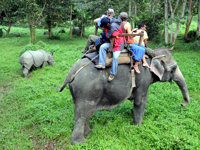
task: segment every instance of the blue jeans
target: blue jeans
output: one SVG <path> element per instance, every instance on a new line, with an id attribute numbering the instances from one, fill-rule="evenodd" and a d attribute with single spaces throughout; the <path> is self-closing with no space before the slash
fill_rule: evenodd
<path id="1" fill-rule="evenodd" d="M 101 45 L 99 51 L 99 64 L 101 64 L 105 66 L 106 64 L 106 53 L 109 49 L 110 47 L 110 43 L 105 43 Z"/>
<path id="2" fill-rule="evenodd" d="M 122 51 L 117 51 L 113 52 L 113 54 L 112 67 L 110 73 L 114 75 L 118 74 L 117 73 L 118 63 L 118 59 L 121 52 Z"/>
<path id="3" fill-rule="evenodd" d="M 101 64 L 105 66 L 106 64 L 106 53 L 109 49 L 111 44 L 109 43 L 105 43 L 101 45 L 99 51 L 99 64 Z M 114 75 L 118 74 L 117 73 L 118 62 L 118 58 L 121 52 L 122 51 L 115 51 L 117 52 L 113 52 L 112 68 L 111 69 L 110 73 Z"/>

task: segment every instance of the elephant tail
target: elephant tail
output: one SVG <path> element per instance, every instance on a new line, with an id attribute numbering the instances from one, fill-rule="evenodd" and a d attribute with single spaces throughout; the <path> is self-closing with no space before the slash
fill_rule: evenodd
<path id="1" fill-rule="evenodd" d="M 59 90 L 59 92 L 63 92 L 62 91 L 66 86 L 67 84 L 72 82 L 75 78 L 76 76 L 86 65 L 84 65 L 80 68 L 72 75 L 69 73 L 64 81 L 62 86 Z"/>
<path id="2" fill-rule="evenodd" d="M 72 67 L 68 73 L 68 74 L 65 79 L 60 89 L 58 89 L 59 92 L 63 92 L 62 91 L 66 86 L 68 84 L 72 82 L 80 71 L 87 65 L 85 65 L 87 61 L 87 64 L 89 60 L 87 59 L 79 59 Z"/>
<path id="3" fill-rule="evenodd" d="M 71 82 L 71 77 L 70 79 L 71 75 L 69 74 L 68 74 L 63 83 L 60 89 L 59 88 L 59 92 L 62 92 L 64 88 L 65 88 L 67 84 Z"/>

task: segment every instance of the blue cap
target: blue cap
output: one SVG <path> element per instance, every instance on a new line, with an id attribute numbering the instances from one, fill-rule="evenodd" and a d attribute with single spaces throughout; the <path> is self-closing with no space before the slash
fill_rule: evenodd
<path id="1" fill-rule="evenodd" d="M 105 17 L 101 19 L 101 23 L 100 27 L 106 26 L 109 22 L 110 24 L 110 19 L 107 17 Z"/>

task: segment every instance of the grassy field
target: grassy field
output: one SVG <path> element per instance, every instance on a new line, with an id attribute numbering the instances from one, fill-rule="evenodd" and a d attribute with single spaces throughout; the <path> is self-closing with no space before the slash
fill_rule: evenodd
<path id="1" fill-rule="evenodd" d="M 45 68 L 36 70 L 31 73 L 29 78 L 23 78 L 20 64 L 19 63 L 19 56 L 25 49 L 31 47 L 29 43 L 29 29 L 13 28 L 11 33 L 23 33 L 23 37 L 0 38 L 0 149 L 72 149 L 77 150 L 82 149 L 93 150 L 91 149 L 102 150 L 121 150 L 136 149 L 140 150 L 155 149 L 200 149 L 200 66 L 200 48 L 199 41 L 188 44 L 183 43 L 182 40 L 178 40 L 172 53 L 178 64 L 185 78 L 189 90 L 191 101 L 187 107 L 181 109 L 180 105 L 183 101 L 181 93 L 177 85 L 168 83 L 156 83 L 150 87 L 148 95 L 148 101 L 144 118 L 141 126 L 132 126 L 132 102 L 126 101 L 116 108 L 110 111 L 100 111 L 90 118 L 90 123 L 93 130 L 86 138 L 88 142 L 73 146 L 70 144 L 71 140 L 71 135 L 74 124 L 74 105 L 68 87 L 60 94 L 54 89 L 60 87 L 71 66 L 83 55 L 80 51 L 84 48 L 87 38 L 74 37 L 71 41 L 66 34 L 60 35 L 61 40 L 48 40 L 46 35 L 43 35 L 44 30 L 38 29 L 36 33 L 37 36 L 36 41 L 42 41 L 38 47 L 43 46 L 47 51 L 54 50 L 54 54 L 55 66 L 46 66 Z M 150 47 L 156 47 L 160 46 L 150 42 Z M 87 35 L 93 32 L 91 30 Z"/>

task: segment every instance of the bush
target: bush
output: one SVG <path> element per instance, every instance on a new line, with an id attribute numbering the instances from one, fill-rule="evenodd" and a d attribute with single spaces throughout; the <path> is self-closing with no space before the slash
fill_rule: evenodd
<path id="1" fill-rule="evenodd" d="M 188 49 L 196 50 L 200 50 L 200 40 L 196 40 L 196 41 L 189 43 L 188 47 L 190 48 Z"/>
<path id="2" fill-rule="evenodd" d="M 60 37 L 57 35 L 53 35 L 48 39 L 53 40 L 60 40 Z"/>
<path id="3" fill-rule="evenodd" d="M 187 36 L 188 37 L 183 40 L 186 42 L 194 42 L 195 41 L 196 31 L 189 31 Z"/>
<path id="4" fill-rule="evenodd" d="M 32 51 L 42 49 L 48 52 L 52 51 L 51 50 L 49 47 L 49 45 L 41 41 L 40 41 L 35 44 L 28 44 L 25 46 L 24 47 L 20 53 L 20 57 L 22 53 L 23 54 L 25 51 L 30 50 L 34 50 Z"/>

